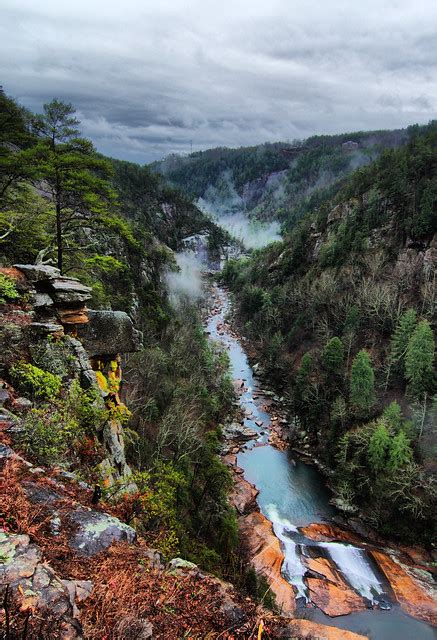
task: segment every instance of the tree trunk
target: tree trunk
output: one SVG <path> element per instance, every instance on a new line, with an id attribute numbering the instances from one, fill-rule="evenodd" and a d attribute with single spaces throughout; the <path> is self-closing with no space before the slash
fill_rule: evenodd
<path id="1" fill-rule="evenodd" d="M 62 275 L 63 272 L 63 241 L 62 232 L 61 213 L 61 209 L 59 201 L 56 204 L 56 226 L 57 248 L 57 265 Z"/>

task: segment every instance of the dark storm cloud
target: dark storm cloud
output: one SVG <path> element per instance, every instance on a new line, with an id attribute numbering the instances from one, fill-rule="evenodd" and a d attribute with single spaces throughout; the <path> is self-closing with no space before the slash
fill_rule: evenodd
<path id="1" fill-rule="evenodd" d="M 189 152 L 192 139 L 194 150 L 221 145 L 246 145 L 269 140 L 292 139 L 317 133 L 404 126 L 437 117 L 437 4 L 432 0 L 366 0 L 360 4 L 343 0 L 301 0 L 224 0 L 220 3 L 203 0 L 128 0 L 123 1 L 81 0 L 65 5 L 53 0 L 3 0 L 0 40 L 2 82 L 7 92 L 37 111 L 53 96 L 73 102 L 79 112 L 83 130 L 103 153 L 144 162 L 172 152 Z"/>

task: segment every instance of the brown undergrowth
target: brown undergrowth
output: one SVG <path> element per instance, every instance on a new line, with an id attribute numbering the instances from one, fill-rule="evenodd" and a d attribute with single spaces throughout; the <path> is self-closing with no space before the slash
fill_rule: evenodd
<path id="1" fill-rule="evenodd" d="M 278 637 L 276 630 L 282 624 L 275 617 L 259 609 L 251 599 L 233 592 L 230 602 L 217 579 L 198 571 L 172 572 L 160 566 L 155 567 L 150 559 L 150 550 L 145 541 L 140 539 L 134 544 L 116 544 L 103 553 L 90 558 L 77 555 L 67 543 L 71 533 L 65 525 L 62 517 L 80 503 L 90 505 L 91 492 L 80 488 L 76 483 L 66 483 L 61 486 L 55 477 L 32 474 L 24 465 L 17 461 L 8 461 L 3 467 L 0 483 L 0 509 L 1 525 L 7 532 L 25 534 L 42 549 L 44 558 L 62 579 L 92 580 L 93 586 L 91 596 L 78 606 L 86 640 L 126 640 L 147 637 L 148 624 L 152 626 L 154 640 L 213 640 L 249 639 L 257 638 L 262 618 L 263 624 L 262 640 Z M 27 624 L 26 640 L 36 639 L 53 640 L 60 637 L 60 630 L 54 618 L 43 620 L 46 616 L 36 611 L 28 618 L 28 612 L 20 610 L 20 602 L 11 596 L 7 605 L 12 628 L 19 630 L 15 636 L 11 631 L 10 639 L 23 637 L 23 628 Z M 56 512 L 60 513 L 63 524 L 59 535 L 54 537 L 50 530 L 50 514 L 46 507 L 30 502 L 21 484 L 28 481 L 58 491 L 63 498 L 56 503 Z M 235 611 L 234 622 L 223 610 L 224 602 Z"/>

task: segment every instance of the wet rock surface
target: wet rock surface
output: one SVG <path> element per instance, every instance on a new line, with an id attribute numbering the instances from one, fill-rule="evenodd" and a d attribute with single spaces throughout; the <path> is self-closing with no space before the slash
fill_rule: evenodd
<path id="1" fill-rule="evenodd" d="M 437 591 L 435 587 L 431 582 L 425 572 L 422 573 L 422 581 L 419 573 L 413 574 L 413 570 L 407 566 L 401 564 L 391 556 L 381 551 L 373 550 L 372 554 L 381 569 L 385 575 L 401 607 L 410 615 L 437 626 Z"/>
<path id="2" fill-rule="evenodd" d="M 289 640 L 294 637 L 298 636 L 307 640 L 367 640 L 367 636 L 362 635 L 351 631 L 344 630 L 334 627 L 317 623 L 307 620 L 296 620 L 283 630 L 283 635 L 279 634 L 278 637 Z"/>
<path id="3" fill-rule="evenodd" d="M 235 508 L 239 514 L 247 514 L 257 509 L 257 504 L 256 499 L 259 492 L 254 485 L 245 480 L 241 475 L 236 475 L 234 482 L 234 487 L 229 497 L 230 502 Z"/>
<path id="4" fill-rule="evenodd" d="M 240 520 L 240 533 L 247 549 L 251 564 L 255 570 L 266 578 L 270 587 L 276 598 L 276 603 L 282 614 L 291 616 L 295 611 L 296 607 L 294 590 L 282 575 L 281 569 L 284 558 L 278 538 L 274 535 L 271 522 L 259 512 L 255 512 Z"/>

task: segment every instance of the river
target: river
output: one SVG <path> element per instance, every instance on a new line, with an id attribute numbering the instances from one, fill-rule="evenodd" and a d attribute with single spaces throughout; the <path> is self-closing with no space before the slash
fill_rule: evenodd
<path id="1" fill-rule="evenodd" d="M 280 450 L 269 444 L 269 428 L 272 416 L 265 404 L 266 398 L 261 383 L 252 370 L 241 340 L 237 338 L 225 321 L 230 308 L 229 296 L 224 289 L 216 288 L 215 293 L 215 312 L 207 317 L 206 330 L 211 338 L 224 346 L 229 355 L 232 378 L 244 381 L 244 388 L 238 400 L 245 415 L 244 425 L 256 431 L 258 436 L 244 445 L 237 455 L 238 466 L 244 470 L 244 477 L 260 491 L 257 498 L 259 510 L 272 524 L 275 535 L 280 541 L 283 554 L 282 575 L 293 586 L 297 601 L 296 616 L 363 634 L 372 640 L 429 640 L 437 638 L 437 629 L 406 614 L 397 603 L 389 583 L 371 555 L 367 541 L 363 539 L 362 544 L 350 544 L 336 540 L 316 541 L 305 536 L 299 529 L 313 523 L 332 522 L 336 512 L 329 502 L 330 494 L 321 475 L 314 466 L 304 463 L 292 452 Z M 347 615 L 330 617 L 314 606 L 305 577 L 307 570 L 304 558 L 325 558 L 339 571 L 351 590 L 362 597 L 369 608 Z"/>

